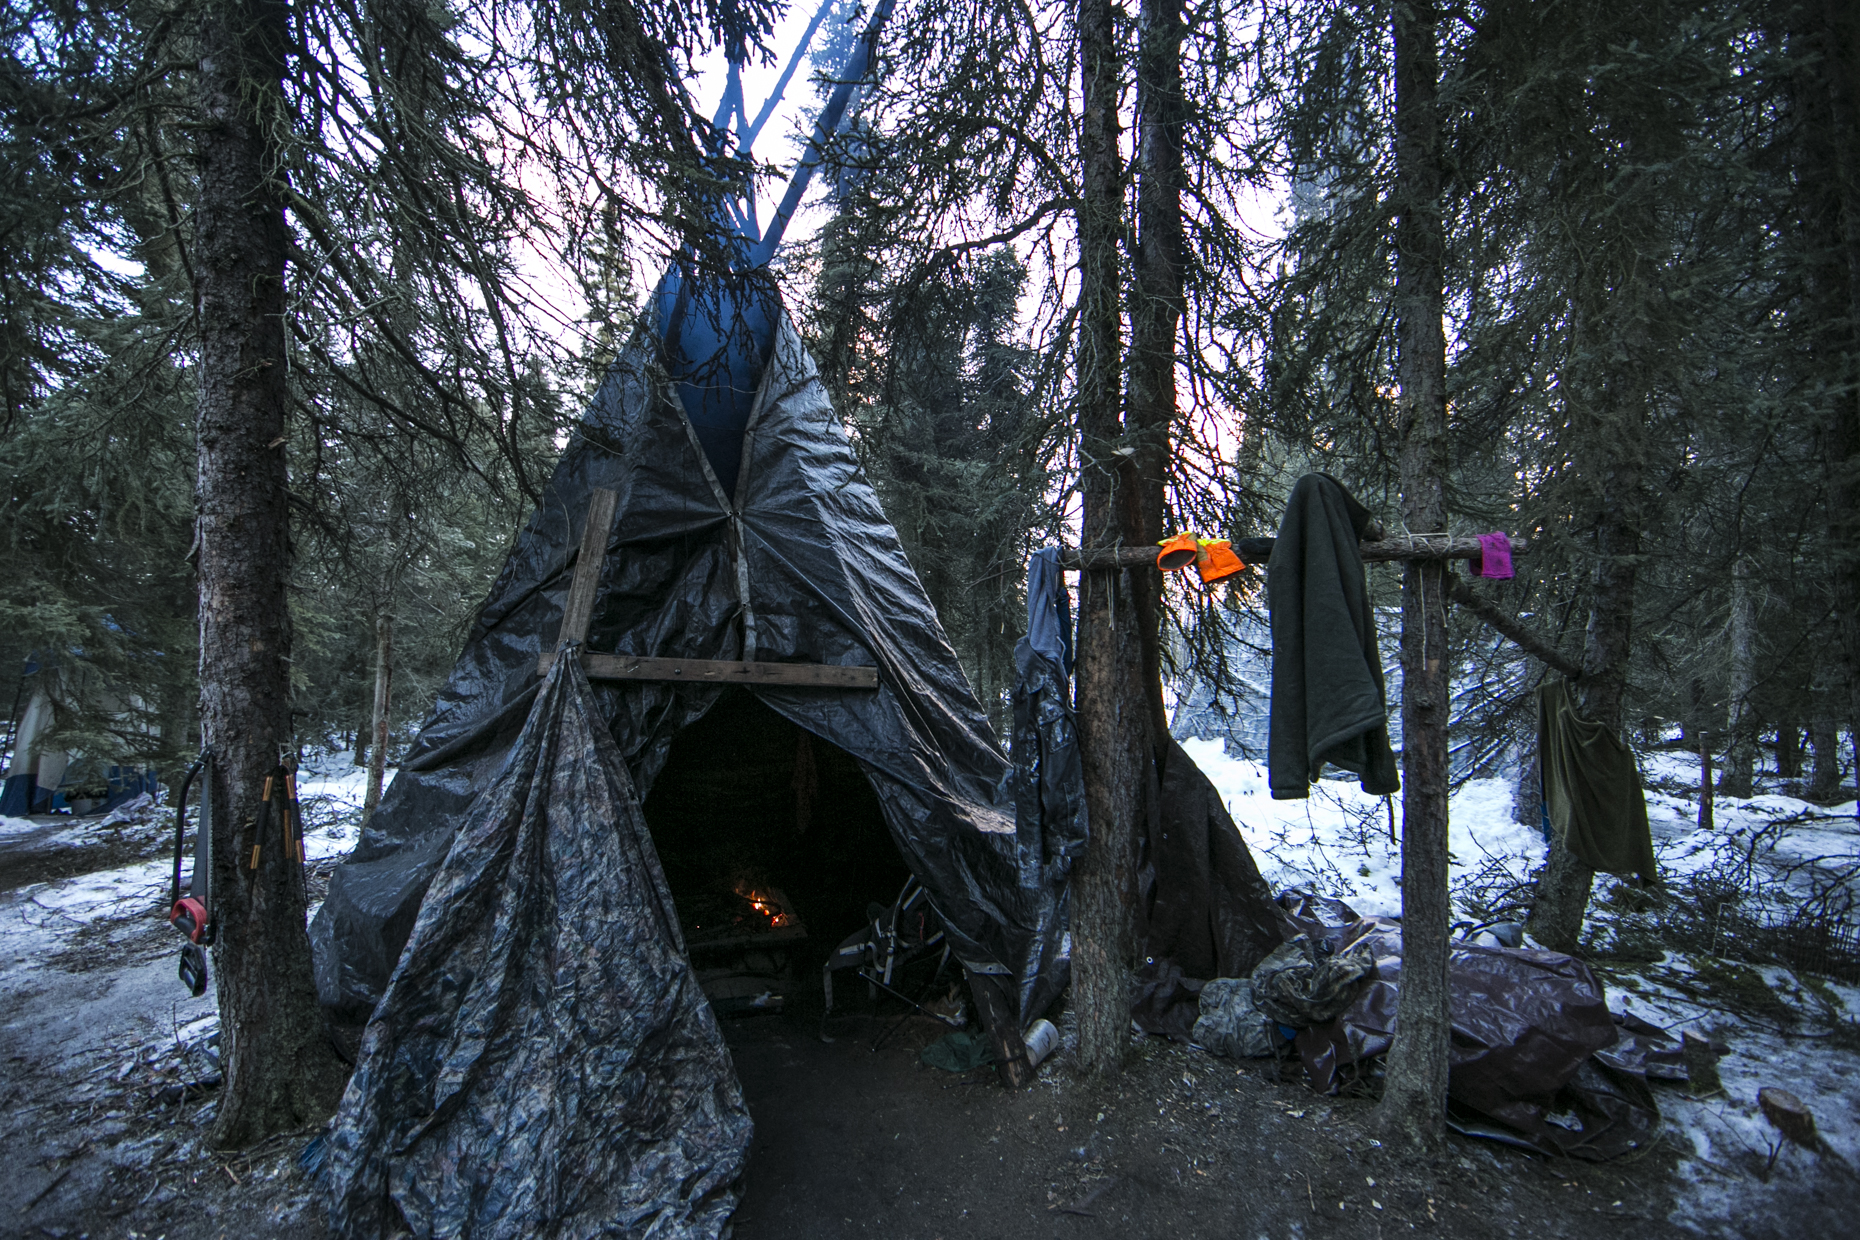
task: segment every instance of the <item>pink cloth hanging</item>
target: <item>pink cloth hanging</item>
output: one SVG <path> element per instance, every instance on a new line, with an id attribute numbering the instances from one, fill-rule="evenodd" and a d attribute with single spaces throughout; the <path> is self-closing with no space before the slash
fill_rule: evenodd
<path id="1" fill-rule="evenodd" d="M 1511 546 L 1508 536 L 1502 532 L 1495 532 L 1477 536 L 1482 548 L 1478 574 L 1484 578 L 1507 579 L 1515 577 L 1511 556 Z"/>

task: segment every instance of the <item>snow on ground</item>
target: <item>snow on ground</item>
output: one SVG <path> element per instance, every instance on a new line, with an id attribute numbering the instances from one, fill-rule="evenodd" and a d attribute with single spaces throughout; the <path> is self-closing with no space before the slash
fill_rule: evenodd
<path id="1" fill-rule="evenodd" d="M 1671 1221 L 1697 1234 L 1735 1236 L 1752 1210 L 1790 1218 L 1801 1204 L 1860 1186 L 1860 987 L 1771 965 L 1745 964 L 1659 941 L 1660 917 L 1608 879 L 1600 879 L 1589 919 L 1595 967 L 1609 989 L 1609 1004 L 1676 1033 L 1698 1031 L 1731 1047 L 1720 1065 L 1723 1093 L 1697 1099 L 1670 1085 L 1657 1092 L 1669 1144 L 1680 1152 L 1682 1189 Z M 110 818 L 0 819 L 0 852 L 88 850 L 104 867 L 92 873 L 28 883 L 0 895 L 0 990 L 17 1008 L 4 1023 L 37 1052 L 67 1063 L 102 1052 L 152 1063 L 200 1062 L 187 1073 L 209 1071 L 205 1042 L 218 1028 L 211 997 L 189 1000 L 174 981 L 172 945 L 159 922 L 172 867 L 170 810 L 150 803 Z M 1732 882 L 1765 915 L 1783 915 L 1816 893 L 1860 892 L 1860 826 L 1853 805 L 1818 807 L 1785 794 L 1781 780 L 1767 776 L 1751 799 L 1716 797 L 1712 831 L 1698 828 L 1697 762 L 1686 754 L 1650 753 L 1641 758 L 1656 849 L 1670 892 L 1709 882 Z M 1299 886 L 1340 898 L 1364 914 L 1400 914 L 1400 849 L 1391 836 L 1391 802 L 1362 793 L 1353 779 L 1325 779 L 1306 800 L 1272 801 L 1263 764 L 1229 756 L 1219 741 L 1187 740 L 1184 747 L 1219 790 L 1267 879 L 1276 888 Z M 1539 831 L 1512 821 L 1512 785 L 1503 778 L 1465 781 L 1451 800 L 1452 883 L 1468 921 L 1470 899 L 1504 910 L 1507 888 L 1525 883 L 1546 853 Z M 367 776 L 345 752 L 307 757 L 298 777 L 308 859 L 320 874 L 354 846 Z M 1758 1089 L 1785 1087 L 1810 1105 L 1830 1154 L 1787 1149 L 1769 1166 L 1775 1135 L 1756 1107 Z M 1652 934 L 1652 947 L 1636 956 L 1620 948 Z"/>
<path id="2" fill-rule="evenodd" d="M 367 769 L 354 766 L 348 752 L 316 754 L 306 758 L 298 777 L 298 798 L 304 822 L 306 859 L 312 862 L 344 856 L 351 850 L 359 837 L 359 824 L 367 783 Z"/>
<path id="3" fill-rule="evenodd" d="M 139 798 L 109 816 L 0 818 L 0 849 L 98 858 L 106 867 L 85 873 L 26 883 L 0 894 L 0 994 L 35 997 L 33 1032 L 22 1044 L 62 1061 L 89 1054 L 104 1044 L 120 1047 L 126 1031 L 142 1041 L 144 1060 L 183 1053 L 202 1044 L 219 1027 L 212 994 L 190 999 L 175 979 L 176 940 L 163 922 L 173 872 L 173 809 L 150 798 Z M 356 841 L 366 775 L 343 755 L 319 755 L 321 763 L 306 763 L 298 783 L 307 861 L 319 872 L 349 852 Z M 197 801 L 190 797 L 183 879 L 191 872 Z"/>
<path id="4" fill-rule="evenodd" d="M 1806 1200 L 1856 1192 L 1860 1177 L 1860 987 L 1771 965 L 1752 965 L 1655 947 L 1650 961 L 1618 960 L 1598 951 L 1595 963 L 1615 1012 L 1631 1012 L 1677 1036 L 1690 1030 L 1730 1046 L 1719 1067 L 1724 1092 L 1701 1099 L 1665 1086 L 1657 1094 L 1669 1143 L 1686 1156 L 1679 1172 L 1684 1185 L 1671 1221 L 1698 1234 L 1733 1237 L 1752 1210 L 1790 1218 Z M 1706 879 L 1737 884 L 1747 909 L 1780 917 L 1817 892 L 1860 892 L 1860 827 L 1854 803 L 1821 807 L 1784 794 L 1776 778 L 1764 779 L 1753 798 L 1715 797 L 1713 830 L 1698 828 L 1698 762 L 1686 754 L 1643 754 L 1650 826 L 1668 890 Z M 1272 801 L 1263 764 L 1229 756 L 1219 740 L 1187 740 L 1184 747 L 1220 792 L 1268 881 L 1277 889 L 1300 885 L 1344 900 L 1362 914 L 1400 914 L 1399 847 L 1391 841 L 1388 806 L 1347 779 L 1323 779 L 1307 800 Z M 1546 845 L 1537 830 L 1512 822 L 1512 785 L 1504 779 L 1476 779 L 1463 784 L 1450 803 L 1452 881 L 1456 893 L 1501 891 L 1543 863 Z M 1757 1091 L 1766 1086 L 1788 1089 L 1810 1106 L 1829 1154 L 1787 1148 L 1768 1166 L 1779 1136 L 1757 1109 Z M 1591 940 L 1608 946 L 1633 907 L 1606 877 L 1598 879 L 1589 921 Z"/>
<path id="5" fill-rule="evenodd" d="M 1756 1209 L 1787 1216 L 1791 1200 L 1814 1190 L 1819 1176 L 1851 1176 L 1860 1159 L 1860 1116 L 1855 1110 L 1860 1093 L 1860 1053 L 1828 1045 L 1824 1030 L 1809 1030 L 1790 1036 L 1745 1015 L 1704 1005 L 1657 983 L 1643 982 L 1633 993 L 1611 992 L 1611 1005 L 1678 1033 L 1689 1031 L 1715 1036 L 1731 1048 L 1719 1064 L 1723 1093 L 1698 1100 L 1676 1090 L 1660 1090 L 1659 1098 L 1669 1142 L 1689 1157 L 1679 1168 L 1686 1187 L 1678 1196 L 1673 1221 L 1705 1234 L 1736 1236 L 1738 1215 Z M 1783 1144 L 1778 1134 L 1761 1115 L 1755 1099 L 1763 1087 L 1779 1087 L 1799 1096 L 1813 1111 L 1821 1138 L 1845 1167 L 1828 1167 L 1828 1156 L 1782 1147 L 1773 1170 L 1765 1170 L 1771 1153 Z M 1860 1018 L 1860 988 L 1823 982 L 1819 989 L 1841 1020 Z M 1764 983 L 1785 994 L 1802 984 L 1785 969 L 1759 969 Z"/>
<path id="6" fill-rule="evenodd" d="M 172 880 L 172 810 L 147 798 L 136 799 L 143 803 L 109 815 L 62 820 L 0 818 L 0 846 L 30 843 L 33 848 L 83 848 L 117 841 L 145 853 L 143 860 L 69 878 L 31 884 L 16 891 L 15 916 L 39 920 L 54 918 L 70 924 L 116 919 L 143 909 L 159 914 L 165 907 Z M 299 780 L 299 802 L 303 818 L 306 862 L 313 864 L 338 860 L 352 849 L 357 839 L 367 771 L 329 763 L 324 771 L 307 768 Z M 183 882 L 192 871 L 196 805 L 190 796 Z"/>
<path id="7" fill-rule="evenodd" d="M 27 818 L 0 816 L 0 849 L 28 844 L 35 849 L 47 848 L 85 847 L 120 837 L 125 830 L 146 830 L 156 819 L 165 817 L 166 812 L 155 797 L 143 792 L 108 814 L 91 816 L 64 815 Z"/>
<path id="8" fill-rule="evenodd" d="M 57 881 L 35 885 L 22 890 L 21 896 L 33 909 L 74 922 L 120 917 L 133 910 L 146 909 L 158 914 L 164 908 L 172 877 L 172 862 L 169 857 Z"/>
<path id="9" fill-rule="evenodd" d="M 1400 805 L 1363 793 L 1355 779 L 1325 779 L 1314 786 L 1308 800 L 1272 800 L 1264 764 L 1227 755 L 1220 740 L 1190 740 L 1182 745 L 1221 794 L 1268 882 L 1276 889 L 1303 887 L 1347 901 L 1359 914 L 1400 916 L 1400 851 L 1390 824 L 1399 830 Z M 1503 779 L 1470 780 L 1451 798 L 1450 845 L 1455 883 L 1504 876 L 1520 883 L 1544 859 L 1545 845 L 1538 831 L 1511 821 L 1512 786 Z"/>

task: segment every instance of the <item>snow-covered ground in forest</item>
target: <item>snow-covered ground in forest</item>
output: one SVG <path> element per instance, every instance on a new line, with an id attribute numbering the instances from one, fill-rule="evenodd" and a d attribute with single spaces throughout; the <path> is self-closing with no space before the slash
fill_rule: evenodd
<path id="1" fill-rule="evenodd" d="M 1323 779 L 1306 800 L 1272 800 L 1264 764 L 1229 756 L 1219 740 L 1190 740 L 1182 745 L 1221 794 L 1266 879 L 1276 890 L 1298 886 L 1342 899 L 1363 915 L 1400 916 L 1399 801 L 1366 795 L 1355 780 Z M 1544 859 L 1544 842 L 1537 830 L 1511 822 L 1512 789 L 1504 779 L 1469 780 L 1451 800 L 1450 811 L 1451 848 L 1455 878 L 1497 869 L 1521 880 Z"/>
<path id="2" fill-rule="evenodd" d="M 1264 764 L 1230 756 L 1220 741 L 1190 739 L 1182 745 L 1221 794 L 1268 881 L 1276 888 L 1302 886 L 1348 901 L 1360 914 L 1400 915 L 1399 796 L 1392 807 L 1386 799 L 1364 794 L 1354 779 L 1327 778 L 1314 785 L 1308 800 L 1272 800 Z M 1726 851 L 1751 854 L 1753 863 L 1789 882 L 1804 884 L 1810 864 L 1828 873 L 1860 864 L 1860 830 L 1854 801 L 1825 807 L 1774 792 L 1744 799 L 1716 796 L 1712 831 L 1698 829 L 1696 799 L 1657 790 L 1697 779 L 1697 759 L 1659 752 L 1642 757 L 1650 824 L 1662 873 L 1672 882 L 1721 862 Z M 1545 841 L 1537 829 L 1513 821 L 1513 788 L 1510 779 L 1492 778 L 1464 781 L 1450 801 L 1450 849 L 1456 886 L 1503 872 L 1520 882 L 1545 859 Z"/>
<path id="3" fill-rule="evenodd" d="M 306 758 L 298 774 L 298 797 L 305 824 L 305 855 L 311 861 L 345 854 L 354 846 L 359 834 L 359 822 L 367 784 L 367 769 L 354 766 L 351 756 L 345 752 L 311 754 Z M 386 780 L 391 781 L 393 774 L 391 770 L 386 773 Z"/>
<path id="4" fill-rule="evenodd" d="M 74 922 L 123 917 L 128 909 L 145 908 L 158 914 L 165 906 L 172 879 L 172 809 L 140 798 L 113 814 L 89 817 L 23 819 L 0 816 L 0 849 L 28 844 L 36 850 L 96 848 L 114 843 L 144 854 L 144 859 L 125 865 L 27 886 L 16 893 L 24 905 Z M 357 840 L 367 772 L 349 765 L 346 754 L 317 756 L 323 761 L 307 763 L 299 778 L 298 789 L 305 830 L 305 859 L 312 864 L 346 856 Z M 191 872 L 195 806 L 190 803 L 183 882 Z"/>
<path id="5" fill-rule="evenodd" d="M 1738 1215 L 1754 1208 L 1788 1209 L 1789 1195 L 1817 1176 L 1854 1176 L 1860 1151 L 1860 987 L 1773 966 L 1747 966 L 1669 951 L 1663 958 L 1629 968 L 1601 968 L 1613 1011 L 1628 1011 L 1675 1034 L 1692 1031 L 1716 1038 L 1732 1048 L 1719 1064 L 1724 1093 L 1696 1100 L 1680 1089 L 1663 1087 L 1657 1093 L 1670 1143 L 1689 1156 L 1679 1171 L 1688 1186 L 1671 1221 L 1706 1234 L 1738 1235 Z M 1860 827 L 1854 802 L 1823 807 L 1771 790 L 1749 798 L 1715 797 L 1713 830 L 1698 828 L 1697 759 L 1685 754 L 1653 753 L 1642 756 L 1650 823 L 1664 880 L 1677 887 L 1693 876 L 1746 867 L 1747 883 L 1772 903 L 1805 894 L 1815 882 L 1854 885 L 1860 872 Z M 1390 841 L 1388 804 L 1363 793 L 1353 780 L 1324 779 L 1306 800 L 1272 801 L 1263 764 L 1230 756 L 1219 740 L 1187 740 L 1183 746 L 1220 792 L 1266 878 L 1277 889 L 1298 885 L 1343 899 L 1362 914 L 1400 915 L 1399 848 Z M 1452 881 L 1456 891 L 1502 889 L 1506 881 L 1521 882 L 1544 860 L 1545 844 L 1537 830 L 1513 822 L 1513 787 L 1505 778 L 1465 781 L 1449 803 Z M 1784 1149 L 1767 1183 L 1759 1179 L 1778 1135 L 1756 1108 L 1756 1092 L 1767 1085 L 1787 1089 L 1808 1104 L 1832 1155 Z M 1590 928 L 1606 928 L 1615 915 L 1612 879 L 1599 877 Z M 1714 994 L 1740 982 L 1775 997 L 1775 1016 L 1769 1019 L 1751 997 Z"/>

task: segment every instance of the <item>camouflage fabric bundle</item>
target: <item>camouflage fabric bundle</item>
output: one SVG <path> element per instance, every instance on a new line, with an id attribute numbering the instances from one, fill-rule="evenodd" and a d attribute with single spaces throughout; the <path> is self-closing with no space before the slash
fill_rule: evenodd
<path id="1" fill-rule="evenodd" d="M 329 1138 L 331 1225 L 342 1236 L 573 1237 L 650 1235 L 656 1240 L 715 1240 L 733 1211 L 752 1126 L 727 1048 L 688 962 L 678 921 L 634 791 L 576 658 L 558 658 L 500 772 L 475 800 L 428 890 L 412 934 L 364 1036 L 359 1060 Z"/>

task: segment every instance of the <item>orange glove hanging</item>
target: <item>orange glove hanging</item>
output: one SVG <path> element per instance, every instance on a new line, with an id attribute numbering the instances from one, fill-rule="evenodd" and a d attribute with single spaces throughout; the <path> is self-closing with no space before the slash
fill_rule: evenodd
<path id="1" fill-rule="evenodd" d="M 1200 555 L 1199 539 L 1193 532 L 1184 532 L 1170 537 L 1159 544 L 1162 549 L 1157 559 L 1157 565 L 1160 570 L 1167 571 L 1184 569 L 1198 562 Z"/>
<path id="2" fill-rule="evenodd" d="M 1181 532 L 1159 543 L 1161 550 L 1157 559 L 1158 569 L 1165 571 L 1185 569 L 1192 564 L 1197 568 L 1204 584 L 1211 584 L 1241 572 L 1248 566 L 1232 549 L 1230 541 L 1225 539 L 1204 539 L 1192 532 Z"/>
<path id="3" fill-rule="evenodd" d="M 1202 540 L 1199 545 L 1196 565 L 1204 584 L 1211 584 L 1241 572 L 1246 568 L 1246 564 L 1233 550 L 1228 539 Z"/>

